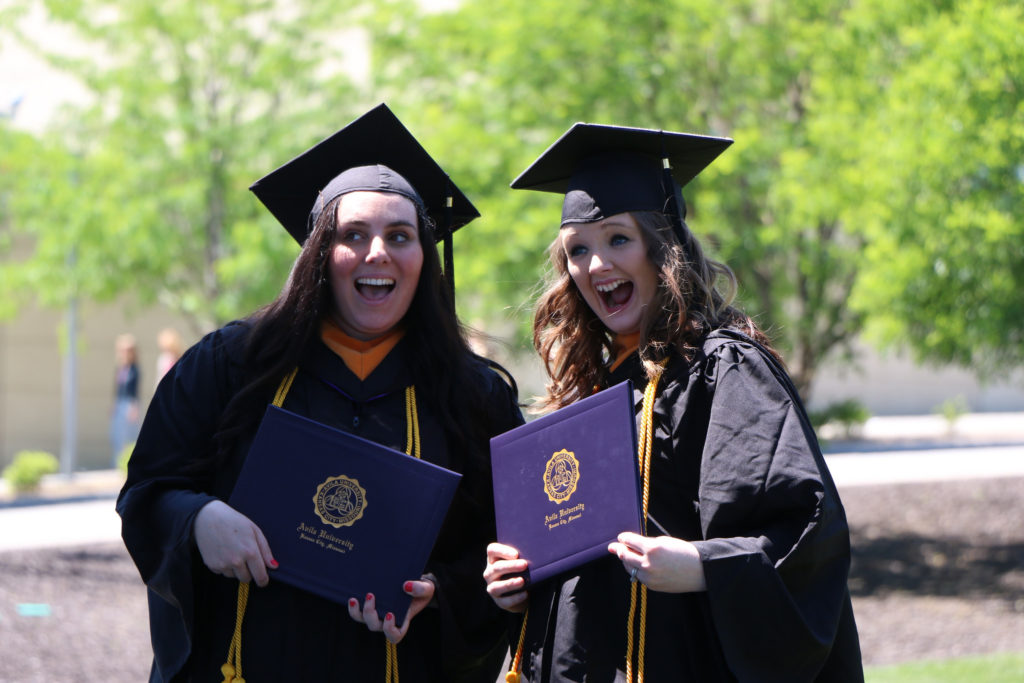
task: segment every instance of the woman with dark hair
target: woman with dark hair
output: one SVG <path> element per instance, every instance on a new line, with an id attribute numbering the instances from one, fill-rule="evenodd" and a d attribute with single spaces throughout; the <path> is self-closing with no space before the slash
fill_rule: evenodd
<path id="1" fill-rule="evenodd" d="M 111 468 L 119 467 L 124 449 L 136 440 L 140 422 L 139 376 L 136 338 L 131 334 L 120 334 L 115 341 L 115 351 L 116 363 L 114 401 L 111 413 L 110 435 L 111 447 Z"/>
<path id="2" fill-rule="evenodd" d="M 241 662 L 252 681 L 393 680 L 394 656 L 405 681 L 493 681 L 503 655 L 505 618 L 486 595 L 478 560 L 494 534 L 487 438 L 522 423 L 513 386 L 468 348 L 434 242 L 479 214 L 383 104 L 255 184 L 252 189 L 303 246 L 282 291 L 271 304 L 204 337 L 175 364 L 151 403 L 117 504 L 125 542 L 148 588 L 154 660 L 151 681 L 204 680 L 223 680 L 242 680 Z M 406 615 L 378 614 L 373 595 L 355 596 L 343 606 L 273 579 L 278 563 L 260 528 L 227 503 L 265 408 L 272 401 L 290 411 L 404 452 L 414 437 L 421 458 L 463 475 L 424 575 L 409 577 L 403 588 L 413 601 Z M 240 601 L 239 581 L 260 586 Z M 245 615 L 236 632 L 236 613 Z"/>
<path id="3" fill-rule="evenodd" d="M 537 682 L 590 681 L 863 681 L 858 640 L 847 584 L 850 550 L 844 511 L 801 403 L 777 353 L 752 319 L 731 304 L 737 285 L 730 268 L 707 257 L 686 224 L 681 188 L 730 144 L 730 139 L 578 123 L 513 183 L 513 187 L 565 193 L 561 229 L 549 252 L 553 273 L 534 314 L 534 342 L 550 377 L 546 406 L 557 409 L 629 378 L 634 383 L 644 533 L 621 532 L 606 558 L 529 587 L 520 575 L 529 564 L 513 547 L 489 544 L 484 578 L 497 605 L 524 615 L 510 677 Z M 632 495 L 632 483 L 626 482 L 622 495 Z"/>

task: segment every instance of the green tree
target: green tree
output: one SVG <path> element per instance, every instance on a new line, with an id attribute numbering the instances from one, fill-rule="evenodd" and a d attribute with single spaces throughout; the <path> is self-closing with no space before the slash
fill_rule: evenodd
<path id="1" fill-rule="evenodd" d="M 596 3 L 579 0 L 499 0 L 495 2 L 467 2 L 455 11 L 422 15 L 402 3 L 379 15 L 374 39 L 378 84 L 435 133 L 442 155 L 477 186 L 485 216 L 462 242 L 476 256 L 468 274 L 483 303 L 527 300 L 541 266 L 543 248 L 556 235 L 557 198 L 507 192 L 507 183 L 558 135 L 576 120 L 734 136 L 737 143 L 686 189 L 691 226 L 738 272 L 746 305 L 786 348 L 797 385 L 807 391 L 820 358 L 849 342 L 861 327 L 861 316 L 844 305 L 855 278 L 859 239 L 845 230 L 836 202 L 825 188 L 804 192 L 822 182 L 821 163 L 807 136 L 813 113 L 807 94 L 815 77 L 813 56 L 828 47 L 844 2 L 825 0 L 800 4 L 735 0 L 712 3 L 689 0 Z"/>
<path id="2" fill-rule="evenodd" d="M 912 3 L 901 10 L 883 3 L 865 3 L 858 20 L 863 24 L 886 11 L 900 19 L 888 51 L 864 55 L 871 68 L 885 68 L 888 78 L 881 84 L 877 107 L 866 116 L 845 122 L 860 135 L 855 167 L 863 199 L 856 213 L 868 240 L 868 263 L 852 304 L 869 316 L 869 334 L 883 343 L 909 345 L 919 359 L 943 364 L 956 363 L 990 376 L 1024 362 L 1024 150 L 1024 6 L 1011 0 L 965 0 L 937 7 L 929 3 Z"/>
<path id="3" fill-rule="evenodd" d="M 852 355 L 851 346 L 869 319 L 876 338 L 914 345 L 922 356 L 982 368 L 1021 356 L 1021 167 L 1021 10 L 1009 0 L 908 0 L 817 0 L 801 3 L 764 0 L 595 2 L 580 0 L 468 0 L 452 11 L 419 13 L 414 3 L 395 0 L 372 15 L 375 88 L 399 104 L 418 128 L 432 131 L 432 143 L 480 204 L 484 217 L 461 238 L 461 278 L 480 296 L 461 305 L 494 309 L 494 301 L 511 302 L 520 326 L 555 229 L 557 198 L 507 191 L 507 183 L 574 120 L 674 129 L 731 136 L 737 143 L 686 189 L 692 226 L 739 275 L 742 301 L 784 350 L 794 379 L 806 397 L 823 358 Z"/>
<path id="4" fill-rule="evenodd" d="M 52 24 L 72 28 L 82 46 L 49 45 L 19 31 L 19 22 L 11 21 L 8 28 L 25 45 L 45 45 L 44 58 L 81 81 L 93 96 L 89 104 L 68 107 L 45 138 L 51 164 L 40 164 L 21 151 L 4 147 L 0 163 L 21 166 L 26 172 L 14 202 L 8 201 L 8 239 L 28 246 L 29 256 L 0 265 L 0 277 L 24 296 L 36 296 L 44 303 L 58 305 L 74 294 L 101 300 L 126 292 L 143 305 L 157 301 L 191 319 L 198 332 L 247 311 L 274 296 L 297 249 L 246 189 L 249 184 L 359 112 L 353 87 L 343 74 L 337 13 L 321 3 L 223 0 L 171 3 L 148 0 L 25 0 L 19 8 L 43 5 Z M 9 314 L 12 290 L 4 290 Z"/>

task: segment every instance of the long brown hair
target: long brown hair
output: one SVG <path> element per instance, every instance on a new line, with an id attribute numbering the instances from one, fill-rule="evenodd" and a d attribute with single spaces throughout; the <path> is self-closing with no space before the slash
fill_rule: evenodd
<path id="1" fill-rule="evenodd" d="M 684 223 L 682 244 L 676 237 L 670 219 L 660 211 L 630 212 L 639 226 L 648 258 L 657 269 L 659 283 L 653 299 L 646 308 L 641 324 L 639 354 L 650 377 L 661 360 L 675 352 L 692 361 L 707 334 L 724 326 L 746 333 L 774 353 L 767 338 L 751 319 L 732 305 L 737 289 L 736 277 L 728 266 L 706 257 L 700 243 Z M 607 363 L 613 352 L 613 337 L 598 316 L 591 310 L 569 274 L 566 254 L 559 238 L 549 246 L 550 265 L 546 288 L 539 298 L 534 317 L 533 344 L 541 357 L 550 380 L 547 386 L 546 407 L 558 408 L 590 395 L 595 386 L 603 386 L 607 378 Z"/>

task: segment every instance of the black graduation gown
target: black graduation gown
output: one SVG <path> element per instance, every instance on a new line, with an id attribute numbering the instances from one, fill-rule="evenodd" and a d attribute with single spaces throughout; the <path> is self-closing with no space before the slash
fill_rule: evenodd
<path id="1" fill-rule="evenodd" d="M 745 681 L 797 683 L 801 681 L 863 681 L 859 644 L 847 585 L 850 551 L 846 516 L 796 392 L 782 368 L 741 334 L 721 330 L 709 336 L 693 364 L 673 356 L 661 377 L 654 407 L 654 435 L 647 535 L 667 535 L 693 541 L 701 554 L 708 591 L 681 595 L 648 591 L 645 680 L 651 683 L 671 681 Z M 604 683 L 624 680 L 630 581 L 619 560 L 611 555 L 531 589 L 523 665 L 524 681 L 550 683 L 569 681 Z M 638 423 L 646 380 L 636 354 L 615 370 L 610 383 L 633 379 Z"/>
<path id="2" fill-rule="evenodd" d="M 147 586 L 154 659 L 150 681 L 221 681 L 220 666 L 225 662 L 234 627 L 237 582 L 214 574 L 204 565 L 192 536 L 192 522 L 199 509 L 209 501 L 228 499 L 252 438 L 241 444 L 211 482 L 189 474 L 185 467 L 209 451 L 219 415 L 246 378 L 240 359 L 249 327 L 235 322 L 207 336 L 185 354 L 160 385 L 148 411 L 129 468 L 128 479 L 117 501 L 124 541 Z M 494 536 L 493 505 L 487 442 L 462 456 L 473 466 L 457 468 L 436 414 L 420 392 L 417 399 L 422 459 L 465 473 L 427 568 L 437 579 L 436 603 L 416 616 L 397 650 L 402 683 L 464 681 L 492 683 L 505 651 L 506 619 L 486 594 L 482 574 L 486 545 Z M 242 670 L 251 683 L 270 681 L 383 681 L 385 637 L 350 619 L 346 607 L 272 580 L 267 587 L 251 589 L 242 635 Z M 402 451 L 406 446 L 405 390 L 415 352 L 402 340 L 363 382 L 317 338 L 304 360 L 282 407 Z M 477 374 L 488 398 L 482 411 L 492 435 L 523 423 L 514 393 L 497 374 L 480 362 Z"/>

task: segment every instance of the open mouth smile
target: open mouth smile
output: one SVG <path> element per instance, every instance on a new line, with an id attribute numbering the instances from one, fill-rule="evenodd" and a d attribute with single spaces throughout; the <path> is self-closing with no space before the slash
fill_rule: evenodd
<path id="1" fill-rule="evenodd" d="M 609 282 L 606 282 L 595 285 L 595 289 L 601 298 L 606 309 L 611 313 L 613 313 L 625 307 L 631 299 L 634 289 L 633 282 L 620 278 Z"/>
<path id="2" fill-rule="evenodd" d="M 355 285 L 357 290 L 361 296 L 370 301 L 378 301 L 387 297 L 395 289 L 396 281 L 392 278 L 378 278 L 364 277 L 357 279 Z"/>

